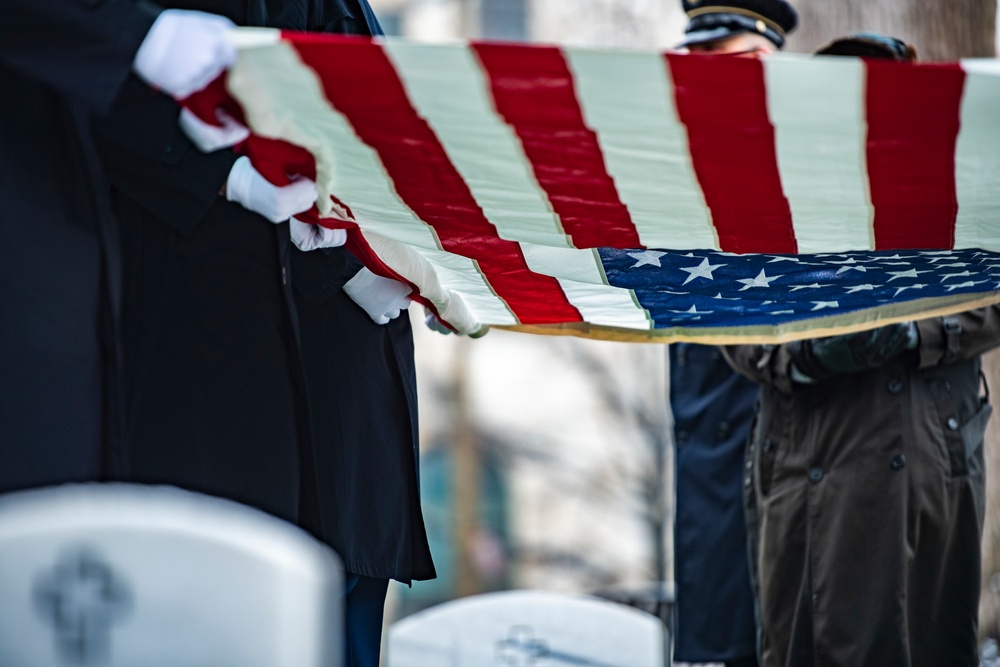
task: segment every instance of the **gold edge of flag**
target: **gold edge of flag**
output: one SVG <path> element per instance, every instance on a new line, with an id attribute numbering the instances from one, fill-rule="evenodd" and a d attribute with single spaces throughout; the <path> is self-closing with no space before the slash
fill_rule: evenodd
<path id="1" fill-rule="evenodd" d="M 800 340 L 862 331 L 897 322 L 944 316 L 1000 303 L 1000 290 L 986 294 L 936 297 L 877 307 L 840 315 L 805 320 L 778 326 L 726 327 L 703 329 L 680 327 L 645 331 L 579 322 L 545 325 L 493 325 L 489 328 L 541 335 L 568 336 L 617 342 L 637 342 L 660 343 L 685 342 L 716 345 L 745 344 L 777 344 Z M 857 318 L 871 313 L 871 318 L 858 323 Z"/>

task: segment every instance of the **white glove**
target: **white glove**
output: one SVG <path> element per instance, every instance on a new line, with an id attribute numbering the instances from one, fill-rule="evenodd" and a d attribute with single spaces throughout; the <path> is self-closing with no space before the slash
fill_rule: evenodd
<path id="1" fill-rule="evenodd" d="M 291 238 L 292 242 L 301 250 L 306 252 L 321 248 L 330 248 L 342 246 L 347 241 L 347 232 L 343 229 L 330 229 L 314 224 L 307 224 L 293 217 L 289 221 Z"/>
<path id="2" fill-rule="evenodd" d="M 443 324 L 442 322 L 432 311 L 425 307 L 425 324 L 429 329 L 438 333 L 446 335 L 454 333 L 454 331 Z"/>
<path id="3" fill-rule="evenodd" d="M 215 112 L 218 120 L 222 123 L 221 127 L 204 122 L 188 109 L 183 109 L 180 114 L 179 123 L 183 131 L 200 150 L 206 153 L 236 145 L 246 139 L 250 135 L 250 130 L 220 109 Z"/>
<path id="4" fill-rule="evenodd" d="M 318 195 L 315 183 L 308 179 L 300 179 L 284 186 L 273 185 L 256 170 L 247 156 L 241 156 L 233 165 L 226 183 L 226 199 L 235 202 L 275 223 L 283 222 L 298 213 L 308 210 L 316 202 Z"/>
<path id="5" fill-rule="evenodd" d="M 160 13 L 137 51 L 132 68 L 141 79 L 178 99 L 182 99 L 203 88 L 236 62 L 237 49 L 227 36 L 236 25 L 225 17 L 198 11 L 168 9 Z"/>
<path id="6" fill-rule="evenodd" d="M 397 317 L 408 308 L 411 302 L 409 295 L 412 289 L 402 282 L 378 276 L 366 268 L 362 269 L 344 285 L 343 289 L 354 302 L 364 309 L 375 323 L 383 325 Z"/>

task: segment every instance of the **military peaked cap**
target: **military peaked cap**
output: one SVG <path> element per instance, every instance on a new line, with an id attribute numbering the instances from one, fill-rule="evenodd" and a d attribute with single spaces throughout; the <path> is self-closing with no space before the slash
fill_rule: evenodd
<path id="1" fill-rule="evenodd" d="M 917 59 L 917 52 L 915 47 L 897 38 L 871 32 L 864 32 L 837 39 L 815 52 L 818 55 L 852 56 L 887 59 L 914 63 Z"/>
<path id="2" fill-rule="evenodd" d="M 736 34 L 748 32 L 761 34 L 780 48 L 784 45 L 786 35 L 794 30 L 798 22 L 797 12 L 787 0 L 682 0 L 683 8 L 689 19 L 685 40 L 679 46 L 687 46 L 720 40 Z"/>

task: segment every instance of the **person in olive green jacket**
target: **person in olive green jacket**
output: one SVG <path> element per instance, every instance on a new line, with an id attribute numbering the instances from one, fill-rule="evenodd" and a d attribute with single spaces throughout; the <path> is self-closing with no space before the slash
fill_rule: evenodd
<path id="1" fill-rule="evenodd" d="M 751 438 L 759 532 L 756 559 L 759 569 L 762 665 L 766 667 L 823 665 L 882 666 L 977 665 L 977 617 L 980 586 L 980 546 L 984 509 L 984 433 L 991 410 L 980 368 L 980 355 L 1000 344 L 1000 304 L 954 316 L 893 324 L 869 331 L 778 345 L 746 345 L 725 347 L 725 355 L 736 370 L 762 385 L 761 397 Z"/>

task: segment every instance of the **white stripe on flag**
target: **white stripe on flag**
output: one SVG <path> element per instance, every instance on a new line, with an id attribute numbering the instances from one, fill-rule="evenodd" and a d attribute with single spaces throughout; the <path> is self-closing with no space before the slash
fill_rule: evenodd
<path id="1" fill-rule="evenodd" d="M 564 53 L 574 77 L 578 99 L 587 125 L 596 132 L 608 170 L 643 244 L 649 247 L 683 249 L 718 248 L 718 240 L 689 156 L 686 130 L 678 119 L 666 61 L 660 53 L 619 53 L 566 49 Z"/>
<path id="2" fill-rule="evenodd" d="M 799 253 L 807 253 L 870 249 L 874 247 L 872 223 L 874 212 L 870 200 L 866 170 L 866 134 L 864 89 L 865 77 L 863 62 L 856 58 L 811 57 L 776 55 L 764 59 L 769 116 L 775 128 L 777 154 L 783 189 L 789 202 Z"/>
<path id="3" fill-rule="evenodd" d="M 961 64 L 966 73 L 966 79 L 962 103 L 961 127 L 956 146 L 956 192 L 959 206 L 955 232 L 955 248 L 1000 248 L 1000 204 L 996 196 L 1000 175 L 1000 60 L 963 60 Z"/>
<path id="4" fill-rule="evenodd" d="M 228 31 L 225 37 L 233 46 L 240 50 L 270 46 L 281 40 L 281 32 L 279 29 L 254 27 L 243 27 L 237 30 Z"/>
<path id="5" fill-rule="evenodd" d="M 523 254 L 529 267 L 534 272 L 556 277 L 567 298 L 579 311 L 584 321 L 594 324 L 641 330 L 652 329 L 652 323 L 646 310 L 641 307 L 632 290 L 607 285 L 597 249 L 556 248 L 522 243 Z"/>
<path id="6" fill-rule="evenodd" d="M 385 42 L 384 48 L 395 68 L 415 109 L 428 123 L 484 213 L 503 239 L 566 247 L 572 246 L 544 192 L 538 184 L 520 141 L 512 129 L 495 110 L 486 80 L 475 55 L 466 47 L 425 45 L 390 39 Z"/>
<path id="7" fill-rule="evenodd" d="M 416 216 L 398 197 L 376 152 L 357 138 L 345 117 L 330 105 L 315 74 L 301 62 L 293 47 L 282 41 L 272 47 L 242 51 L 238 63 L 230 73 L 227 86 L 237 99 L 254 99 L 254 105 L 246 105 L 250 124 L 260 136 L 283 138 L 310 151 L 316 157 L 318 186 L 322 202 L 327 203 L 327 194 L 334 194 L 350 207 L 363 228 L 383 237 L 426 250 L 440 250 L 440 243 L 434 231 Z M 501 299 L 495 296 L 473 260 L 452 255 L 447 263 L 448 279 L 439 282 L 448 290 L 452 282 L 483 296 L 475 303 L 477 320 L 481 322 L 515 324 L 516 320 Z M 403 276 L 420 284 L 414 272 L 416 266 L 408 251 L 393 258 L 391 246 L 377 251 L 384 262 Z M 453 306 L 439 303 L 446 311 Z M 287 114 L 294 109 L 294 119 Z"/>
<path id="8" fill-rule="evenodd" d="M 434 303 L 443 319 L 463 333 L 471 333 L 477 331 L 483 323 L 512 325 L 518 323 L 510 310 L 497 310 L 498 299 L 479 273 L 469 268 L 470 259 L 442 250 L 416 250 L 368 230 L 363 235 L 373 251 L 397 273 L 420 287 L 421 294 Z"/>

